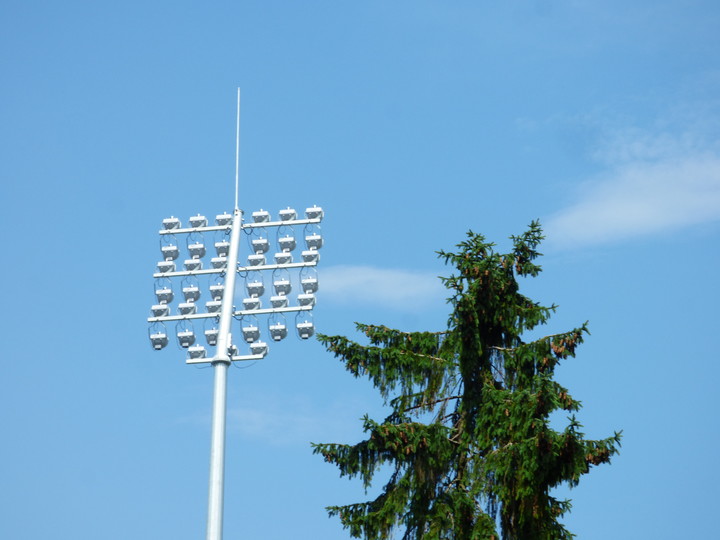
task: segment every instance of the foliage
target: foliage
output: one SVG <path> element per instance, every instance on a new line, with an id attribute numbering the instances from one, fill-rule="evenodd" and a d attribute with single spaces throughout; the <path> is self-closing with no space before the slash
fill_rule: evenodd
<path id="1" fill-rule="evenodd" d="M 455 252 L 439 252 L 439 256 L 457 270 L 450 278 L 441 278 L 452 295 L 448 300 L 453 309 L 444 332 L 403 332 L 383 326 L 357 324 L 357 328 L 369 339 L 365 346 L 341 336 L 318 336 L 327 349 L 342 360 L 355 377 L 368 377 L 392 410 L 382 423 L 364 417 L 364 428 L 369 438 L 357 444 L 314 444 L 314 451 L 339 468 L 341 476 L 360 477 L 367 489 L 381 465 L 389 465 L 392 472 L 380 495 L 372 501 L 328 508 L 330 515 L 337 515 L 353 537 L 385 540 L 401 529 L 404 539 L 563 539 L 572 537 L 559 520 L 570 509 L 570 501 L 553 498 L 550 491 L 563 483 L 574 487 L 591 466 L 609 462 L 619 449 L 620 433 L 603 440 L 586 440 L 574 415 L 581 405 L 552 377 L 559 361 L 572 357 L 588 332 L 586 324 L 569 331 L 525 342 L 522 335 L 547 322 L 557 306 L 544 307 L 519 293 L 518 277 L 536 277 L 542 269 L 535 262 L 543 232 L 535 221 L 523 235 L 512 237 L 513 249 L 502 255 L 481 235 L 470 232 Z M 563 432 L 550 427 L 550 415 L 559 409 L 571 414 Z"/>

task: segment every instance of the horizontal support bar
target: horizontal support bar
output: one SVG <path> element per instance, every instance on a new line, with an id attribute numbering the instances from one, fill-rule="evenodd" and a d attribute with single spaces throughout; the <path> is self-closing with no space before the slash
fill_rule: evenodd
<path id="1" fill-rule="evenodd" d="M 310 267 L 317 266 L 317 261 L 313 261 L 311 262 L 304 262 L 281 264 L 260 265 L 254 266 L 238 266 L 237 272 L 245 272 L 254 271 L 269 270 L 282 269 L 286 268 L 289 269 L 293 268 Z"/>
<path id="2" fill-rule="evenodd" d="M 314 306 L 292 306 L 283 308 L 270 308 L 251 310 L 242 310 L 233 312 L 233 316 L 258 315 L 306 311 L 312 310 Z M 184 320 L 189 320 L 213 318 L 218 318 L 221 313 L 195 313 L 197 314 L 180 315 L 157 317 L 149 317 L 147 320 L 148 323 L 161 322 L 170 322 Z"/>
<path id="3" fill-rule="evenodd" d="M 246 229 L 270 227 L 289 226 L 296 225 L 315 224 L 319 224 L 322 220 L 319 218 L 314 218 L 312 219 L 299 219 L 284 221 L 253 222 L 242 223 L 241 227 L 242 229 Z"/>
<path id="4" fill-rule="evenodd" d="M 258 354 L 259 355 L 250 355 L 232 356 L 229 358 L 233 361 L 245 361 L 260 360 L 265 358 L 266 354 L 262 355 Z M 186 364 L 195 364 L 212 363 L 219 360 L 221 361 L 223 360 L 214 357 L 208 358 L 186 359 Z"/>
<path id="5" fill-rule="evenodd" d="M 159 233 L 161 235 L 184 234 L 199 232 L 208 232 L 230 230 L 232 228 L 230 224 L 226 225 L 218 226 L 211 226 L 191 228 L 165 229 L 160 230 Z"/>
<path id="6" fill-rule="evenodd" d="M 323 221 L 319 218 L 311 219 L 300 219 L 284 221 L 254 222 L 249 222 L 241 224 L 241 229 L 261 228 L 313 224 L 317 224 Z M 231 224 L 219 226 L 210 226 L 190 228 L 165 229 L 159 230 L 159 235 L 184 234 L 230 230 Z"/>
<path id="7" fill-rule="evenodd" d="M 243 272 L 269 270 L 282 269 L 287 269 L 317 266 L 317 261 L 310 262 L 304 262 L 281 264 L 277 264 L 250 266 L 237 266 L 237 272 Z M 174 277 L 182 277 L 194 275 L 201 275 L 220 274 L 226 272 L 228 269 L 202 269 L 204 270 L 185 271 L 167 272 L 165 273 L 157 272 L 153 274 L 153 278 Z"/>
<path id="8" fill-rule="evenodd" d="M 304 311 L 311 311 L 314 306 L 291 306 L 284 308 L 270 308 L 251 310 L 245 310 L 235 311 L 232 315 L 236 317 L 238 316 L 253 315 L 261 315 L 277 313 L 297 312 Z"/>
<path id="9" fill-rule="evenodd" d="M 226 272 L 225 268 L 221 269 L 208 269 L 189 271 L 167 272 L 165 273 L 157 272 L 153 274 L 153 278 L 172 277 L 183 277 L 193 275 L 201 275 L 220 274 Z"/>

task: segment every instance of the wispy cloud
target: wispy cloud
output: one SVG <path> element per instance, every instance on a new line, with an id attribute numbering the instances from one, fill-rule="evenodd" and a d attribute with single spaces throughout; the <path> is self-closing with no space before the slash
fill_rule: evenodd
<path id="1" fill-rule="evenodd" d="M 323 268 L 321 285 L 323 298 L 339 303 L 368 304 L 404 311 L 421 310 L 437 304 L 447 296 L 447 291 L 435 274 L 395 269 L 386 269 L 369 266 L 359 266 L 341 265 Z"/>
<path id="2" fill-rule="evenodd" d="M 606 172 L 580 186 L 574 203 L 544 221 L 549 242 L 565 248 L 582 245 L 603 243 L 672 230 L 696 224 L 720 220 L 720 154 L 715 145 L 699 142 L 689 135 L 675 136 L 666 133 L 648 134 L 636 131 L 628 131 L 616 134 L 611 141 L 596 152 L 596 157 L 608 167 Z"/>
<path id="3" fill-rule="evenodd" d="M 366 413 L 377 416 L 385 413 L 380 401 L 344 394 L 342 400 L 335 400 L 329 403 L 300 394 L 292 394 L 288 395 L 252 393 L 241 398 L 241 404 L 227 408 L 227 426 L 228 432 L 246 439 L 280 447 L 299 445 L 307 445 L 311 442 L 338 441 L 353 441 L 362 435 L 362 423 L 358 420 Z M 190 414 L 177 419 L 178 423 L 206 430 L 211 422 L 210 411 Z"/>

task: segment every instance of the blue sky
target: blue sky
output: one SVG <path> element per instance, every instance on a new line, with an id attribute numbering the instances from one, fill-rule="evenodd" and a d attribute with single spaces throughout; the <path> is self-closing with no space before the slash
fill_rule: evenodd
<path id="1" fill-rule="evenodd" d="M 717 533 L 714 520 L 718 426 L 718 240 L 720 236 L 720 33 L 720 7 L 707 0 L 647 2 L 532 1 L 522 2 L 267 2 L 53 2 L 5 0 L 0 7 L 0 221 L 3 227 L 3 373 L 0 377 L 0 537 L 18 539 L 200 538 L 205 530 L 212 371 L 186 365 L 177 347 L 153 353 L 146 336 L 160 223 L 167 216 L 213 215 L 232 209 L 235 150 L 235 91 L 242 87 L 240 206 L 247 211 L 321 205 L 326 211 L 316 323 L 321 332 L 352 334 L 354 321 L 381 323 L 405 329 L 441 329 L 449 313 L 436 277 L 448 273 L 434 253 L 460 242 L 469 228 L 504 246 L 533 219 L 540 218 L 548 234 L 541 276 L 522 285 L 533 298 L 560 306 L 547 332 L 566 330 L 589 319 L 592 335 L 557 375 L 585 405 L 579 416 L 588 436 L 598 438 L 624 429 L 623 450 L 613 463 L 593 470 L 570 495 L 575 506 L 565 523 L 580 539 L 707 538 Z M 311 454 L 309 443 L 359 441 L 362 414 L 383 415 L 380 401 L 364 381 L 355 380 L 316 343 L 292 339 L 273 346 L 265 361 L 229 372 L 225 531 L 228 538 L 335 540 L 348 537 L 335 519 L 328 519 L 323 506 L 364 500 L 363 488 Z"/>

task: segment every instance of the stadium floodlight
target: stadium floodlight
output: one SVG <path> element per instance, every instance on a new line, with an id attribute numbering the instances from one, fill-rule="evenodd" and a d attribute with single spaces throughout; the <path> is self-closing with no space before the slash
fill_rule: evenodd
<path id="1" fill-rule="evenodd" d="M 191 227 L 194 228 L 206 227 L 208 225 L 208 221 L 206 217 L 199 214 L 198 215 L 193 217 L 189 218 L 189 222 Z"/>
<path id="2" fill-rule="evenodd" d="M 294 237 L 289 235 L 287 235 L 278 239 L 278 243 L 281 251 L 285 252 L 294 250 L 296 246 L 296 241 Z"/>
<path id="3" fill-rule="evenodd" d="M 227 213 L 222 213 L 224 214 L 218 214 L 216 217 L 216 222 L 218 226 L 225 226 L 230 225 L 233 220 L 233 216 Z"/>
<path id="4" fill-rule="evenodd" d="M 269 222 L 270 220 L 270 216 L 269 212 L 266 211 L 261 209 L 261 210 L 253 212 L 252 215 L 253 221 L 256 223 Z"/>
<path id="5" fill-rule="evenodd" d="M 188 348 L 195 343 L 195 335 L 193 329 L 180 329 L 176 334 L 178 341 L 179 345 L 184 348 Z"/>
<path id="6" fill-rule="evenodd" d="M 314 323 L 306 319 L 301 322 L 296 323 L 296 327 L 300 338 L 304 339 L 308 339 L 314 335 Z"/>
<path id="7" fill-rule="evenodd" d="M 167 230 L 178 229 L 181 227 L 181 223 L 179 219 L 171 216 L 170 218 L 163 219 L 162 224 L 164 229 Z"/>
<path id="8" fill-rule="evenodd" d="M 276 309 L 280 308 L 284 308 L 288 307 L 288 297 L 285 295 L 275 295 L 277 296 L 272 296 L 270 300 L 272 307 Z"/>
<path id="9" fill-rule="evenodd" d="M 217 345 L 217 338 L 219 333 L 219 329 L 214 326 L 209 328 L 205 329 L 204 334 L 208 345 L 213 346 L 213 347 Z"/>
<path id="10" fill-rule="evenodd" d="M 284 314 L 295 313 L 297 336 L 306 340 L 315 333 L 311 312 L 316 304 L 318 251 L 323 245 L 318 226 L 324 216 L 322 208 L 315 206 L 305 209 L 305 219 L 300 219 L 293 208 L 281 209 L 278 221 L 273 221 L 268 211 L 253 212 L 251 221 L 243 221 L 243 211 L 238 208 L 238 176 L 236 155 L 236 194 L 233 212 L 217 214 L 213 225 L 201 214 L 189 218 L 186 229 L 177 217 L 164 218 L 159 232 L 161 261 L 157 263 L 154 288 L 156 302 L 150 309 L 148 336 L 153 350 L 164 350 L 171 339 L 164 323 L 174 322 L 176 343 L 184 350 L 186 364 L 209 364 L 213 367 L 214 379 L 207 540 L 222 540 L 226 406 L 228 366 L 234 362 L 264 359 L 269 352 L 267 341 L 279 341 L 286 338 L 292 325 L 287 324 Z M 242 233 L 249 235 L 250 243 L 246 266 L 239 265 Z M 274 228 L 278 251 L 269 262 L 269 228 Z M 303 237 L 307 248 L 302 254 L 302 261 L 294 262 L 292 252 Z M 265 293 L 265 283 L 272 284 L 270 307 L 263 308 L 261 298 Z M 212 233 L 216 257 L 207 253 L 206 233 Z M 247 291 L 240 310 L 235 309 L 238 296 Z M 292 283 L 301 283 L 301 292 L 292 295 Z M 203 289 L 208 292 L 209 300 L 200 303 Z M 303 234 L 296 240 L 295 229 L 304 226 Z M 202 328 L 198 335 L 194 326 L 195 320 Z M 238 274 L 245 280 L 236 288 Z M 197 343 L 204 335 L 207 345 Z M 241 328 L 232 331 L 237 319 Z M 238 92 L 238 130 L 239 126 L 239 96 Z M 267 316 L 267 324 L 259 322 Z M 182 235 L 184 242 L 176 241 Z"/>
<path id="11" fill-rule="evenodd" d="M 227 257 L 223 256 L 219 256 L 211 259 L 211 263 L 214 269 L 224 269 L 227 265 Z"/>
<path id="12" fill-rule="evenodd" d="M 280 209 L 279 216 L 281 221 L 291 221 L 295 220 L 297 216 L 297 212 L 293 209 L 289 207 L 287 209 L 281 210 Z"/>
<path id="13" fill-rule="evenodd" d="M 316 248 L 312 250 L 306 250 L 302 251 L 301 255 L 304 262 L 315 262 L 315 263 L 319 262 L 319 252 Z"/>
<path id="14" fill-rule="evenodd" d="M 222 300 L 224 291 L 224 284 L 214 284 L 210 285 L 209 289 L 211 296 L 214 300 L 218 301 Z"/>
<path id="15" fill-rule="evenodd" d="M 204 346 L 200 345 L 194 345 L 188 348 L 188 354 L 189 358 L 194 359 L 206 358 L 206 351 Z"/>
<path id="16" fill-rule="evenodd" d="M 317 233 L 313 233 L 305 237 L 306 243 L 309 250 L 316 250 L 322 247 L 323 240 L 321 235 Z"/>
<path id="17" fill-rule="evenodd" d="M 289 252 L 279 252 L 274 255 L 274 259 L 276 264 L 280 265 L 291 264 L 293 260 L 292 254 Z"/>
<path id="18" fill-rule="evenodd" d="M 177 259 L 179 255 L 179 251 L 178 246 L 173 244 L 162 246 L 161 250 L 162 254 L 166 261 L 171 261 Z"/>
<path id="19" fill-rule="evenodd" d="M 313 293 L 317 292 L 318 288 L 318 282 L 317 278 L 313 276 L 310 276 L 305 278 L 301 279 L 301 285 L 303 290 L 306 294 Z"/>
<path id="20" fill-rule="evenodd" d="M 251 266 L 261 266 L 266 264 L 266 259 L 265 255 L 261 253 L 253 254 L 248 256 L 248 264 Z"/>
<path id="21" fill-rule="evenodd" d="M 298 295 L 298 301 L 299 305 L 304 306 L 315 306 L 315 295 L 311 293 L 304 293 Z"/>
<path id="22" fill-rule="evenodd" d="M 253 239 L 252 244 L 255 254 L 263 254 L 268 252 L 269 248 L 269 243 L 267 238 L 260 237 L 262 238 Z"/>
<path id="23" fill-rule="evenodd" d="M 324 217 L 324 213 L 321 207 L 315 206 L 306 209 L 305 214 L 308 219 L 315 219 L 320 220 Z"/>
<path id="24" fill-rule="evenodd" d="M 229 253 L 230 243 L 224 240 L 215 243 L 214 246 L 219 257 L 227 257 L 228 253 Z"/>
<path id="25" fill-rule="evenodd" d="M 258 326 L 251 324 L 247 326 L 243 326 L 242 329 L 243 337 L 247 343 L 252 343 L 258 340 L 260 336 L 260 334 Z"/>
<path id="26" fill-rule="evenodd" d="M 263 357 L 268 353 L 268 347 L 266 343 L 261 341 L 256 341 L 250 345 L 252 355 Z"/>
<path id="27" fill-rule="evenodd" d="M 161 273 L 174 272 L 176 268 L 176 265 L 174 261 L 170 260 L 171 261 L 158 261 L 157 266 L 158 272 Z"/>
<path id="28" fill-rule="evenodd" d="M 257 297 L 250 297 L 248 298 L 244 298 L 242 302 L 245 310 L 248 311 L 256 310 L 261 308 L 261 299 Z"/>
<path id="29" fill-rule="evenodd" d="M 204 257 L 206 253 L 205 245 L 200 242 L 195 242 L 188 245 L 188 251 L 192 258 L 196 259 Z"/>
<path id="30" fill-rule="evenodd" d="M 154 317 L 167 317 L 169 314 L 169 308 L 168 304 L 156 304 L 151 307 L 151 311 Z"/>
<path id="31" fill-rule="evenodd" d="M 149 329 L 149 335 L 152 347 L 156 350 L 160 350 L 167 346 L 169 340 L 168 339 L 167 333 L 163 324 L 158 322 L 153 324 Z"/>
<path id="32" fill-rule="evenodd" d="M 208 313 L 219 313 L 221 309 L 222 305 L 222 301 L 220 300 L 211 300 L 206 302 L 206 308 Z"/>

